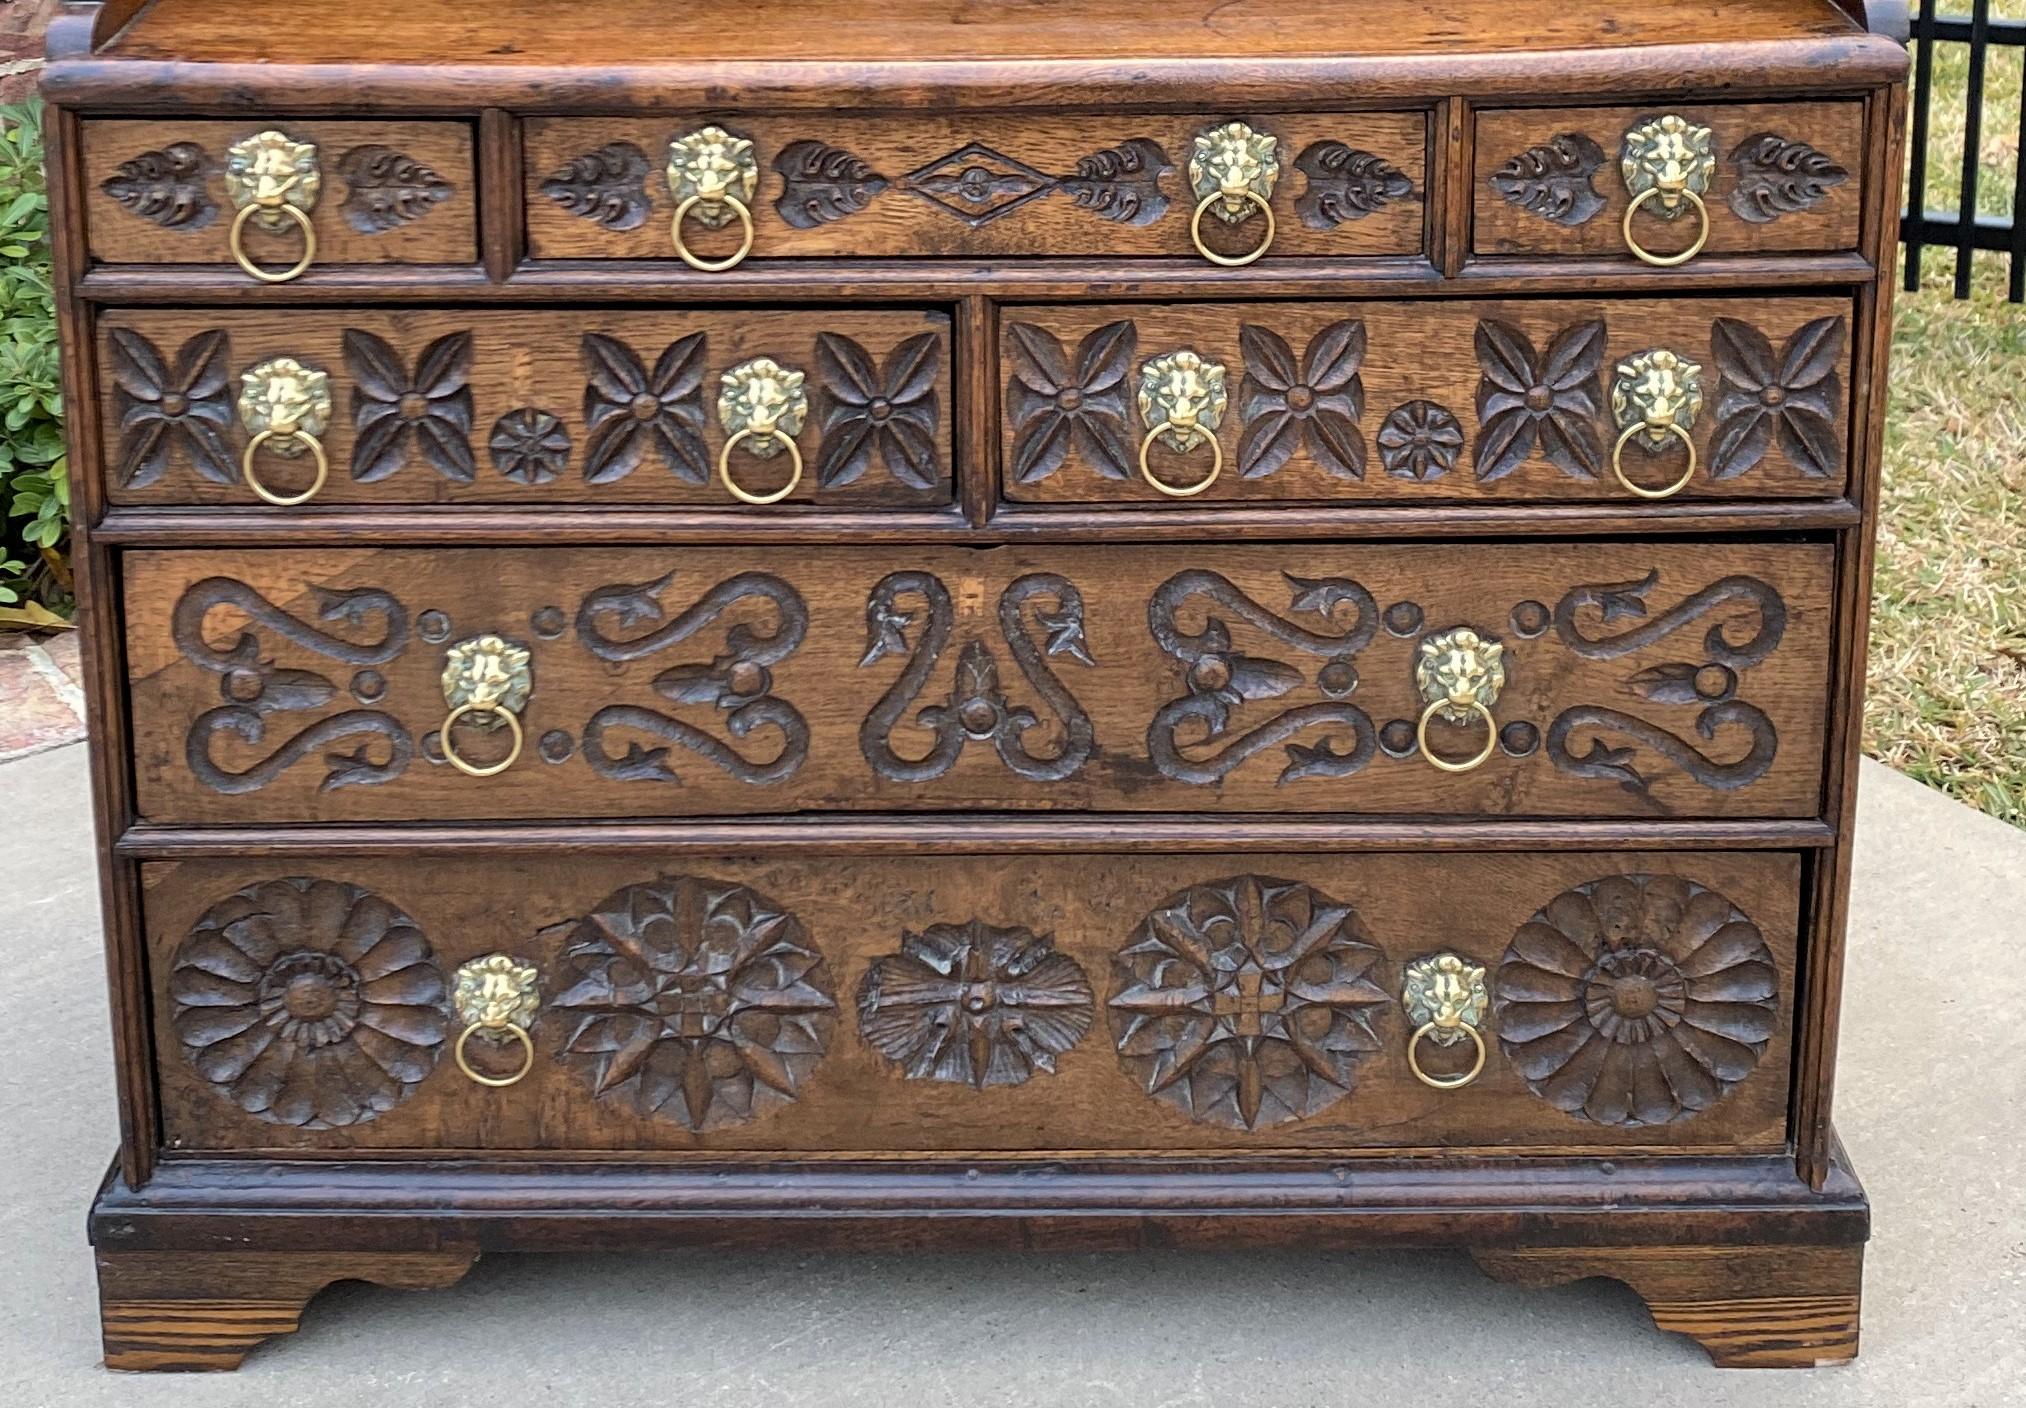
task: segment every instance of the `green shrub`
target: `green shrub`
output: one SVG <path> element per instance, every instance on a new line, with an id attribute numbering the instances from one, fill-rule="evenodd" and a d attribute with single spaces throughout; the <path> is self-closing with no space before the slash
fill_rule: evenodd
<path id="1" fill-rule="evenodd" d="M 69 489 L 62 433 L 62 408 L 43 157 L 42 109 L 39 103 L 0 106 L 0 607 L 35 600 L 67 616 L 71 605 L 64 557 L 70 519 Z"/>

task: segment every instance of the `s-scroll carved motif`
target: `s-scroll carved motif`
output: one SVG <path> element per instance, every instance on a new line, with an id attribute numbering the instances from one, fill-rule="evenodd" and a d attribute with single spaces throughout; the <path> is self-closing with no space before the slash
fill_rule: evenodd
<path id="1" fill-rule="evenodd" d="M 324 631 L 286 612 L 247 584 L 223 576 L 197 581 L 181 595 L 172 614 L 172 637 L 186 660 L 220 677 L 221 704 L 194 719 L 186 738 L 186 763 L 196 780 L 222 794 L 237 795 L 260 790 L 298 762 L 348 739 L 364 739 L 352 751 L 323 753 L 326 775 L 319 790 L 385 783 L 401 775 L 414 753 L 408 731 L 392 715 L 374 710 L 346 710 L 309 724 L 250 767 L 234 772 L 212 758 L 213 742 L 219 734 L 232 734 L 251 747 L 264 746 L 271 716 L 321 710 L 339 697 L 339 686 L 315 671 L 277 666 L 265 650 L 261 632 L 270 632 L 299 647 L 356 669 L 384 664 L 399 656 L 408 642 L 408 612 L 390 593 L 372 588 L 341 590 L 309 586 L 320 621 L 341 623 L 359 633 L 379 621 L 378 638 L 358 640 Z M 250 625 L 225 645 L 214 646 L 203 629 L 211 611 L 228 606 L 247 616 Z"/>
<path id="2" fill-rule="evenodd" d="M 597 1099 L 623 1101 L 640 1115 L 668 1119 L 696 1133 L 750 1123 L 791 1102 L 826 1051 L 835 1027 L 835 996 L 824 961 L 799 918 L 772 899 L 742 885 L 683 875 L 624 887 L 565 928 L 567 939 L 558 967 L 558 991 L 547 1006 L 566 1026 L 560 1049 L 562 1062 L 586 1081 Z"/>
<path id="3" fill-rule="evenodd" d="M 1092 1025 L 1095 995 L 1076 961 L 1055 950 L 1052 937 L 1016 927 L 1002 928 L 974 919 L 963 925 L 940 924 L 902 936 L 899 952 L 880 956 L 867 971 L 857 994 L 861 1033 L 869 1044 L 904 1070 L 906 1077 L 985 1087 L 1023 1084 L 1038 1071 L 1053 1074 L 1056 1057 L 1072 1048 Z"/>
<path id="4" fill-rule="evenodd" d="M 653 690 L 677 706 L 709 707 L 725 714 L 725 729 L 737 740 L 769 726 L 779 733 L 782 745 L 772 759 L 752 760 L 694 724 L 660 711 L 629 704 L 606 705 L 586 721 L 582 742 L 583 757 L 596 772 L 610 780 L 682 783 L 669 761 L 671 746 L 647 747 L 632 739 L 620 755 L 607 751 L 607 733 L 633 731 L 696 754 L 739 781 L 753 785 L 772 784 L 792 776 L 806 759 L 809 737 L 807 721 L 791 703 L 773 694 L 772 667 L 791 656 L 804 640 L 809 615 L 802 597 L 789 583 L 771 574 L 747 571 L 720 582 L 682 612 L 671 617 L 659 600 L 675 578 L 672 572 L 650 582 L 604 586 L 586 595 L 575 618 L 578 638 L 594 657 L 616 664 L 644 659 L 688 640 L 748 602 L 766 602 L 772 617 L 767 630 L 741 619 L 724 630 L 723 649 L 706 662 L 684 662 L 664 670 L 653 679 Z M 607 635 L 608 625 L 621 631 L 656 622 L 654 628 L 639 635 Z"/>
<path id="5" fill-rule="evenodd" d="M 1244 874 L 1171 893 L 1142 921 L 1115 956 L 1107 1008 L 1122 1066 L 1154 1097 L 1201 1123 L 1248 1131 L 1267 1129 L 1320 1114 L 1352 1094 L 1357 1067 L 1381 1047 L 1373 1022 L 1391 1003 L 1373 977 L 1382 959 L 1352 907 L 1302 883 Z"/>
<path id="6" fill-rule="evenodd" d="M 1368 713 L 1346 700 L 1359 683 L 1354 657 L 1374 639 L 1380 612 L 1368 590 L 1347 578 L 1307 579 L 1284 573 L 1292 591 L 1287 615 L 1275 614 L 1219 573 L 1194 568 L 1171 577 L 1156 590 L 1149 604 L 1149 628 L 1158 647 L 1183 666 L 1188 693 L 1162 704 L 1148 728 L 1147 743 L 1151 760 L 1164 777 L 1199 785 L 1216 783 L 1259 752 L 1284 743 L 1289 760 L 1277 780 L 1282 785 L 1309 778 L 1350 776 L 1372 760 L 1378 739 Z M 1186 603 L 1197 599 L 1225 611 L 1287 649 L 1320 659 L 1313 686 L 1325 699 L 1292 707 L 1234 737 L 1234 716 L 1254 702 L 1284 698 L 1309 682 L 1304 671 L 1282 661 L 1237 650 L 1228 622 L 1206 608 L 1201 630 L 1185 632 L 1178 619 Z M 1288 617 L 1311 616 L 1327 629 L 1312 630 Z M 1290 741 L 1313 729 L 1313 744 Z M 1349 621 L 1339 623 L 1342 607 L 1349 607 Z"/>
<path id="7" fill-rule="evenodd" d="M 933 745 L 921 758 L 904 758 L 892 745 L 892 735 L 936 671 L 954 630 L 954 608 L 946 585 L 930 572 L 904 571 L 890 574 L 875 585 L 867 604 L 868 642 L 861 669 L 893 654 L 907 657 L 901 674 L 869 713 L 860 729 L 860 749 L 876 773 L 893 781 L 917 783 L 938 779 L 954 767 L 968 742 L 990 740 L 1003 765 L 1020 777 L 1037 782 L 1061 781 L 1077 773 L 1096 744 L 1090 716 L 1052 671 L 1047 658 L 1061 656 L 1093 666 L 1084 634 L 1084 602 L 1072 582 L 1054 573 L 1031 573 L 1010 583 L 999 596 L 998 629 L 1019 671 L 1057 720 L 1061 736 L 1053 754 L 1038 756 L 1028 748 L 1026 734 L 1041 724 L 1037 713 L 1012 701 L 1004 690 L 993 648 L 977 637 L 964 642 L 950 691 L 944 702 L 922 708 L 907 725 L 931 733 Z M 900 603 L 911 596 L 922 601 L 926 617 L 919 640 L 911 644 L 908 633 L 919 617 Z M 1053 604 L 1028 611 L 1028 603 L 1040 598 Z"/>
<path id="8" fill-rule="evenodd" d="M 1546 739 L 1547 754 L 1558 768 L 1573 775 L 1612 780 L 1658 809 L 1651 792 L 1652 779 L 1636 765 L 1640 749 L 1648 750 L 1704 786 L 1729 792 L 1764 777 L 1778 752 L 1777 730 L 1762 710 L 1738 697 L 1742 672 L 1765 661 L 1779 645 L 1787 626 L 1787 604 L 1769 584 L 1751 576 L 1733 575 L 1714 581 L 1650 620 L 1646 598 L 1661 580 L 1657 569 L 1637 581 L 1580 586 L 1564 596 L 1554 611 L 1554 628 L 1563 645 L 1584 658 L 1609 661 L 1643 650 L 1722 609 L 1731 612 L 1711 624 L 1701 641 L 1704 659 L 1664 663 L 1643 669 L 1625 681 L 1631 692 L 1656 704 L 1699 707 L 1693 726 L 1703 740 L 1713 743 L 1727 731 L 1743 734 L 1746 750 L 1728 761 L 1711 757 L 1682 738 L 1646 720 L 1600 705 L 1577 705 L 1562 712 L 1551 724 Z M 1590 635 L 1585 623 L 1601 626 L 1632 617 L 1642 623 L 1614 634 Z M 1751 610 L 1750 634 L 1740 636 L 1737 607 Z M 1590 747 L 1579 756 L 1571 746 L 1579 734 L 1588 738 Z"/>

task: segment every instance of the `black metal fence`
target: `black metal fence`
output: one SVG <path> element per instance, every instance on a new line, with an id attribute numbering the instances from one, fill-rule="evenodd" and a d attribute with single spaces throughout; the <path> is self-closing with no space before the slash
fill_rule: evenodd
<path id="1" fill-rule="evenodd" d="M 1971 287 L 1972 251 L 1994 251 L 2008 257 L 2008 299 L 2026 303 L 2026 99 L 2021 102 L 2019 154 L 2014 174 L 2010 218 L 1979 214 L 1980 153 L 1985 127 L 1988 65 L 1995 48 L 2017 48 L 2026 56 L 2026 20 L 1992 19 L 1989 0 L 1974 0 L 1970 15 L 1937 15 L 1937 0 L 1920 0 L 1912 19 L 1912 39 L 1916 41 L 1909 156 L 1909 195 L 1900 230 L 1905 249 L 1905 286 L 1910 292 L 1919 288 L 1923 253 L 1929 246 L 1955 250 L 1954 295 L 1968 298 Z M 1930 132 L 1933 115 L 1936 45 L 1969 45 L 1959 203 L 1955 212 L 1932 210 L 1927 207 Z"/>

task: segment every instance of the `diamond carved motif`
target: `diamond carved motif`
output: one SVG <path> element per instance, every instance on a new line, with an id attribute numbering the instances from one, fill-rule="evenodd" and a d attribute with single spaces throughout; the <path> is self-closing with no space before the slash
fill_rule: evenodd
<path id="1" fill-rule="evenodd" d="M 973 142 L 904 176 L 901 183 L 903 188 L 960 219 L 973 229 L 984 226 L 1053 189 L 1057 179 L 981 143 Z"/>

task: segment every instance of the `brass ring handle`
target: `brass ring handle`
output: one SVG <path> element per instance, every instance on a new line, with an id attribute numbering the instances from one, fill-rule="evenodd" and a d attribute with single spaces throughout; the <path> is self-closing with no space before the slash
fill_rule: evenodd
<path id="1" fill-rule="evenodd" d="M 1692 244 L 1680 252 L 1669 255 L 1658 255 L 1644 248 L 1633 234 L 1633 225 L 1636 214 L 1647 202 L 1664 194 L 1663 187 L 1652 185 L 1632 198 L 1624 213 L 1621 230 L 1624 242 L 1635 257 L 1655 267 L 1672 267 L 1686 263 L 1702 251 L 1711 233 L 1709 212 L 1703 199 L 1692 189 L 1683 186 L 1675 193 L 1689 202 L 1699 221 L 1699 232 Z"/>
<path id="2" fill-rule="evenodd" d="M 701 194 L 692 194 L 678 203 L 671 227 L 671 237 L 677 254 L 692 268 L 705 273 L 725 272 L 741 264 L 755 246 L 755 225 L 748 207 L 734 195 L 726 193 L 716 197 L 716 201 L 730 206 L 740 221 L 743 232 L 742 243 L 733 254 L 721 260 L 711 261 L 700 258 L 687 247 L 682 231 L 684 222 L 692 210 L 706 200 Z"/>
<path id="3" fill-rule="evenodd" d="M 1454 1090 L 1470 1084 L 1483 1071 L 1488 1055 L 1486 1043 L 1474 1024 L 1460 1020 L 1453 1023 L 1427 1021 L 1412 1034 L 1407 1049 L 1407 1060 L 1412 1074 L 1424 1084 L 1438 1090 Z M 1421 1067 L 1417 1052 L 1419 1043 L 1440 1029 L 1460 1030 L 1469 1036 L 1475 1047 L 1475 1059 L 1468 1071 L 1453 1076 L 1431 1076 Z"/>
<path id="4" fill-rule="evenodd" d="M 327 482 L 329 471 L 328 457 L 319 439 L 299 428 L 263 430 L 251 437 L 242 455 L 242 478 L 252 492 L 267 503 L 282 507 L 292 507 L 306 502 L 317 495 Z M 312 455 L 316 466 L 316 474 L 309 488 L 297 495 L 287 496 L 276 494 L 261 481 L 254 467 L 259 449 L 276 440 L 293 440 L 306 446 Z"/>
<path id="5" fill-rule="evenodd" d="M 454 1046 L 454 1059 L 461 1071 L 475 1083 L 492 1088 L 503 1088 L 515 1085 L 531 1073 L 536 1061 L 536 1052 L 530 1035 L 524 1027 L 512 1022 L 493 1024 L 475 1021 L 465 1028 Z M 503 1031 L 520 1044 L 524 1054 L 523 1064 L 513 1075 L 506 1077 L 491 1077 L 480 1074 L 470 1065 L 466 1052 L 467 1045 L 472 1035 L 482 1031 Z"/>
<path id="6" fill-rule="evenodd" d="M 282 199 L 269 203 L 248 204 L 240 209 L 230 228 L 229 247 L 234 259 L 249 276 L 264 283 L 279 284 L 296 280 L 311 267 L 317 252 L 317 237 L 310 217 L 300 208 Z M 295 222 L 302 235 L 304 250 L 298 262 L 284 271 L 267 270 L 255 262 L 244 249 L 244 236 L 247 224 L 257 213 L 278 211 Z"/>
<path id="7" fill-rule="evenodd" d="M 1677 423 L 1667 423 L 1661 428 L 1679 438 L 1687 449 L 1687 466 L 1676 480 L 1662 488 L 1648 489 L 1634 482 L 1626 475 L 1622 462 L 1624 450 L 1634 435 L 1653 429 L 1643 422 L 1635 422 L 1623 431 L 1614 445 L 1611 462 L 1614 475 L 1623 487 L 1637 496 L 1648 499 L 1664 499 L 1679 493 L 1690 483 L 1698 467 L 1698 455 L 1694 440 L 1687 430 Z"/>
<path id="8" fill-rule="evenodd" d="M 1429 703 L 1420 716 L 1416 732 L 1417 744 L 1422 755 L 1431 765 L 1445 772 L 1464 773 L 1475 769 L 1492 758 L 1497 746 L 1497 725 L 1491 710 L 1473 695 L 1466 694 L 1446 699 L 1438 699 Z M 1466 761 L 1460 762 L 1443 758 L 1432 750 L 1428 737 L 1428 728 L 1437 713 L 1445 708 L 1460 708 L 1469 710 L 1484 721 L 1487 729 L 1487 740 L 1482 750 Z"/>
<path id="9" fill-rule="evenodd" d="M 764 506 L 776 503 L 788 497 L 798 486 L 803 474 L 803 459 L 795 440 L 772 430 L 763 430 L 749 426 L 736 432 L 725 441 L 718 458 L 719 477 L 723 485 L 735 498 L 749 505 Z M 741 487 L 732 477 L 730 471 L 730 458 L 735 447 L 751 437 L 772 438 L 787 449 L 791 459 L 792 471 L 789 480 L 781 489 L 765 495 L 755 494 Z"/>
<path id="10" fill-rule="evenodd" d="M 1156 438 L 1162 434 L 1177 429 L 1170 421 L 1163 421 L 1151 428 L 1144 438 L 1139 449 L 1139 463 L 1142 475 L 1146 482 L 1158 491 L 1171 497 L 1186 498 L 1204 492 L 1219 478 L 1224 464 L 1224 453 L 1216 436 L 1198 426 L 1190 428 L 1197 437 L 1208 442 L 1214 458 L 1208 475 L 1193 484 L 1182 486 L 1169 485 L 1154 475 L 1149 460 L 1149 453 Z"/>
<path id="11" fill-rule="evenodd" d="M 1209 248 L 1202 237 L 1202 220 L 1214 203 L 1227 198 L 1226 191 L 1214 191 L 1202 198 L 1196 206 L 1191 220 L 1190 233 L 1192 241 L 1201 255 L 1212 263 L 1225 267 L 1243 267 L 1259 259 L 1272 244 L 1276 233 L 1276 220 L 1269 200 L 1248 187 L 1241 187 L 1229 193 L 1247 201 L 1265 216 L 1265 236 L 1250 252 L 1237 256 L 1222 255 Z"/>
<path id="12" fill-rule="evenodd" d="M 439 743 L 445 759 L 460 771 L 473 778 L 485 778 L 501 774 L 516 762 L 523 748 L 525 732 L 515 712 L 496 701 L 479 702 L 475 701 L 456 706 L 449 712 L 439 730 Z M 463 759 L 456 751 L 452 738 L 453 727 L 466 715 L 490 713 L 505 720 L 512 735 L 512 746 L 507 756 L 498 763 L 482 767 Z"/>

